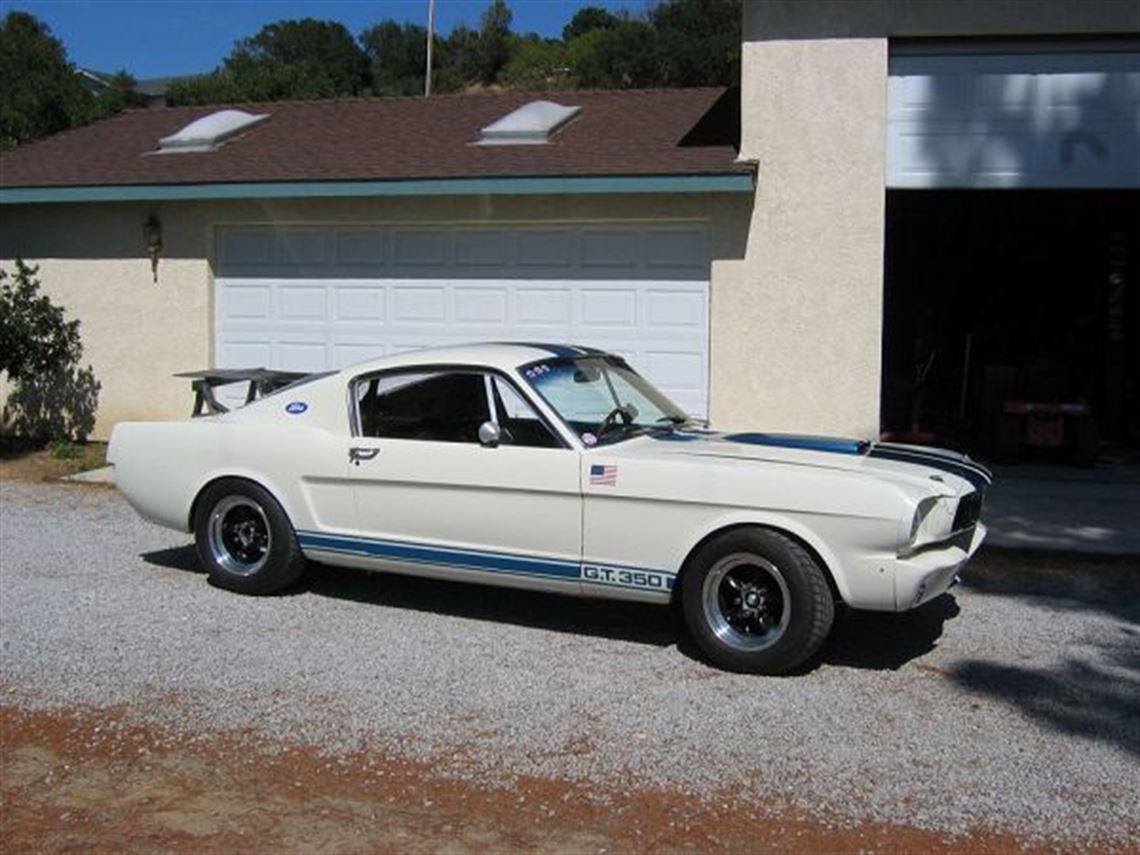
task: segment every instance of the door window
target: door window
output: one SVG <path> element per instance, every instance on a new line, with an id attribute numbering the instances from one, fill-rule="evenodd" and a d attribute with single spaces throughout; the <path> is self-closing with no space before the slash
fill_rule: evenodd
<path id="1" fill-rule="evenodd" d="M 488 402 L 482 375 L 475 373 L 451 372 L 408 372 L 365 378 L 356 384 L 356 394 L 361 434 L 368 437 L 450 442 L 478 443 L 478 427 L 489 418 Z"/>
<path id="2" fill-rule="evenodd" d="M 497 422 L 501 432 L 501 444 L 528 447 L 561 448 L 562 444 L 522 395 L 509 382 L 495 375 L 460 371 L 416 371 L 392 373 L 363 378 L 354 386 L 360 433 L 366 437 L 466 443 L 478 443 L 478 431 L 481 424 L 489 420 Z"/>

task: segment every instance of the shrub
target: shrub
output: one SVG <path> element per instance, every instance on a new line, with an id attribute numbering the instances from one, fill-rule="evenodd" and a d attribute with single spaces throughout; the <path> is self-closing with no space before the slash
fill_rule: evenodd
<path id="1" fill-rule="evenodd" d="M 83 442 L 93 429 L 100 385 L 91 367 L 79 368 L 83 351 L 78 320 L 66 320 L 64 310 L 40 292 L 37 268 L 17 259 L 15 277 L 0 269 L 0 374 L 6 374 L 11 388 L 0 418 L 4 424 L 16 434 L 39 442 L 76 440 Z"/>

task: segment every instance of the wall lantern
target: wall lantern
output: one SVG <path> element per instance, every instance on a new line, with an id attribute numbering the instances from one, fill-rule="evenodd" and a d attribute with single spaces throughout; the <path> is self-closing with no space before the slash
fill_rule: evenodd
<path id="1" fill-rule="evenodd" d="M 157 283 L 157 272 L 159 258 L 163 248 L 161 224 L 156 216 L 152 213 L 143 225 L 143 235 L 146 251 L 151 261 L 151 265 L 154 282 Z"/>

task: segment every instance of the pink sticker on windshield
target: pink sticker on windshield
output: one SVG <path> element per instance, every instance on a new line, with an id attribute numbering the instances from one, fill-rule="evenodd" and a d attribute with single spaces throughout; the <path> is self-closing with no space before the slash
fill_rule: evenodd
<path id="1" fill-rule="evenodd" d="M 596 445 L 598 440 L 596 436 L 593 433 L 588 432 L 581 434 L 581 439 L 585 445 L 591 447 Z"/>

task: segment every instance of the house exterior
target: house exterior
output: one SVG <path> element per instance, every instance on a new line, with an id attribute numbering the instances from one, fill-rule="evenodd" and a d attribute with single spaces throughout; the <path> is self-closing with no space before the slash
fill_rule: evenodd
<path id="1" fill-rule="evenodd" d="M 981 4 L 949 0 L 749 0 L 744 9 L 741 89 L 559 93 L 548 100 L 581 109 L 542 140 L 489 145 L 482 132 L 541 95 L 508 95 L 250 105 L 241 109 L 270 117 L 205 152 L 159 153 L 159 141 L 213 110 L 184 108 L 128 113 L 0 156 L 0 264 L 19 255 L 40 265 L 45 288 L 83 322 L 84 346 L 104 386 L 97 436 L 121 419 L 185 417 L 189 390 L 170 374 L 208 366 L 318 370 L 388 350 L 480 339 L 572 340 L 622 351 L 685 407 L 724 426 L 874 436 L 883 427 L 896 376 L 928 334 L 918 323 L 921 305 L 954 304 L 954 284 L 927 287 L 949 263 L 920 267 L 941 217 L 963 231 L 962 258 L 985 256 L 969 246 L 978 209 L 1010 204 L 1094 212 L 1122 256 L 1140 257 L 1140 238 L 1128 223 L 1140 186 L 1140 7 L 1132 0 L 995 0 Z M 1135 265 L 1112 268 L 1125 284 L 1112 292 L 1096 368 L 1106 376 L 1099 393 L 1127 427 L 1128 390 L 1140 384 L 1128 361 L 1140 338 Z M 990 358 L 960 368 L 962 412 L 983 387 L 995 397 L 999 360 L 985 317 L 962 322 L 936 349 L 936 368 L 958 363 L 989 334 Z M 152 216 L 162 232 L 155 280 L 143 228 Z M 1050 324 L 1064 313 L 1064 285 L 1051 285 Z M 959 396 L 958 381 L 948 371 L 941 396 Z M 935 223 L 916 238 L 906 230 L 917 222 Z"/>

